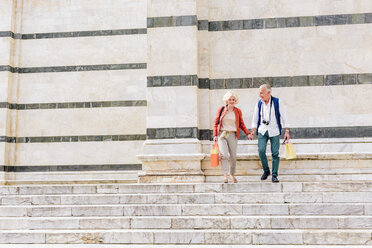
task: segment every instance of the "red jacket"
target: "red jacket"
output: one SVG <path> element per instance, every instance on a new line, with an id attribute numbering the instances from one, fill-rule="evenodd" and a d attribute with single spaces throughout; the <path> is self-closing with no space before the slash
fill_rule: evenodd
<path id="1" fill-rule="evenodd" d="M 240 109 L 235 107 L 234 106 L 234 110 L 237 130 L 236 135 L 238 139 L 240 134 L 240 129 L 242 129 L 245 133 L 247 135 L 251 134 L 250 133 L 248 129 L 247 129 L 245 125 L 242 117 L 242 113 Z M 217 112 L 215 121 L 214 123 L 213 136 L 218 136 L 219 133 L 222 125 L 222 119 L 226 113 L 227 111 L 227 107 L 225 107 L 221 114 L 220 118 L 220 122 L 219 119 L 219 117 L 222 107 L 220 107 Z"/>

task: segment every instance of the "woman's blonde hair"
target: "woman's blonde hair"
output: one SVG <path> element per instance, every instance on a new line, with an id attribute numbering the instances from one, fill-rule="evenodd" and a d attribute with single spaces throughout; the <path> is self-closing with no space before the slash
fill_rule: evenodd
<path id="1" fill-rule="evenodd" d="M 223 97 L 223 100 L 226 105 L 228 100 L 232 95 L 234 97 L 236 101 L 234 102 L 236 103 L 240 102 L 239 101 L 238 97 L 236 93 L 232 91 L 228 91 Z"/>

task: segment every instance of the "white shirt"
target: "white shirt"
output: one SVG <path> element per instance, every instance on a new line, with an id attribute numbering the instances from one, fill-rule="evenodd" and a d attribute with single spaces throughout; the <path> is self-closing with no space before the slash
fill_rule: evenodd
<path id="1" fill-rule="evenodd" d="M 275 114 L 274 102 L 272 105 L 271 110 L 271 118 L 270 115 L 270 110 L 271 96 L 267 104 L 265 104 L 265 102 L 261 100 L 262 103 L 261 108 L 261 121 L 260 125 L 258 129 L 258 133 L 261 133 L 263 136 L 268 130 L 269 137 L 271 137 L 279 135 L 280 133 Z M 279 98 L 279 109 L 282 128 L 283 129 L 288 128 L 288 125 L 286 112 L 283 104 L 281 100 Z M 258 114 L 258 101 L 255 107 L 255 108 L 252 120 L 252 128 L 256 128 L 257 130 Z M 269 120 L 269 125 L 267 125 L 262 122 L 264 120 L 268 122 Z"/>

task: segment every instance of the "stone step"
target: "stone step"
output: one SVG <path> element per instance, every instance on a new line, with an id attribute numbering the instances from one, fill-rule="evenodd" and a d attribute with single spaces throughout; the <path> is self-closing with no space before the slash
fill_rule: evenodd
<path id="1" fill-rule="evenodd" d="M 0 179 L 0 185 L 38 185 L 42 184 L 49 185 L 62 184 L 66 185 L 83 184 L 116 184 L 137 183 L 138 181 L 138 176 L 128 179 L 94 179 L 74 180 L 76 179 L 70 180 L 48 180 L 43 180 L 45 181 L 37 180 L 11 180 L 1 181 Z"/>
<path id="2" fill-rule="evenodd" d="M 372 192 L 288 192 L 284 193 L 280 192 L 261 192 L 259 193 L 181 193 L 145 194 L 132 193 L 134 194 L 76 194 L 54 195 L 10 195 L 0 197 L 0 204 L 4 206 L 9 205 L 90 205 L 92 204 L 97 205 L 101 204 L 105 205 L 110 204 L 226 204 L 233 203 L 231 204 L 264 203 L 372 203 Z"/>
<path id="3" fill-rule="evenodd" d="M 168 204 L 160 205 L 152 204 L 130 205 L 90 205 L 86 206 L 72 205 L 42 205 L 34 206 L 30 205 L 16 206 L 0 206 L 0 217 L 23 217 L 27 216 L 34 217 L 48 217 L 91 216 L 219 216 L 224 215 L 229 216 L 252 215 L 349 215 L 372 215 L 372 203 L 310 203 L 276 204 L 229 204 Z"/>
<path id="4" fill-rule="evenodd" d="M 343 245 L 372 245 L 371 234 L 371 230 L 348 229 L 338 230 L 325 229 L 317 230 L 186 230 L 128 230 L 81 230 L 77 231 L 63 230 L 34 231 L 30 230 L 0 231 L 0 243 L 13 244 L 76 244 L 92 243 L 95 244 L 243 244 L 266 245 Z"/>
<path id="5" fill-rule="evenodd" d="M 316 169 L 317 168 L 299 168 L 301 169 L 295 168 L 287 168 L 285 169 L 280 169 L 279 173 L 281 174 L 279 175 L 332 175 L 363 174 L 372 174 L 372 168 L 335 168 L 327 169 L 329 168 L 324 169 L 320 168 Z M 248 175 L 262 175 L 263 172 L 262 169 L 247 169 Z"/>
<path id="6" fill-rule="evenodd" d="M 338 245 L 329 245 L 331 246 L 323 245 L 263 245 L 217 245 L 219 246 L 213 245 L 180 245 L 176 244 L 168 245 L 140 245 L 132 244 L 128 245 L 110 244 L 109 245 L 103 244 L 70 244 L 66 247 L 66 244 L 0 244 L 0 248 L 172 248 L 176 247 L 179 248 L 217 248 L 215 247 L 222 248 L 296 248 L 300 247 L 307 248 L 365 248 L 368 246 L 360 245 L 362 246 L 356 245 L 351 245 L 353 246 L 345 245 L 340 246 Z"/>
<path id="7" fill-rule="evenodd" d="M 9 185 L 30 184 L 75 184 L 82 183 L 86 184 L 111 183 L 136 183 L 138 180 L 138 170 L 129 170 L 127 171 L 90 171 L 68 172 L 27 172 L 7 173 L 6 181 L 0 181 L 0 183 Z"/>
<path id="8" fill-rule="evenodd" d="M 278 179 L 282 182 L 308 182 L 331 181 L 347 181 L 360 182 L 358 181 L 365 182 L 372 181 L 372 173 L 366 174 L 362 173 L 358 174 L 325 174 L 321 175 L 313 174 L 309 174 L 283 175 L 280 170 Z M 238 182 L 255 182 L 259 181 L 262 173 L 254 175 L 242 176 L 236 175 Z M 207 175 L 205 180 L 208 184 L 208 182 L 222 182 L 223 178 L 222 176 L 214 175 Z M 267 179 L 271 181 L 271 176 Z"/>
<path id="9" fill-rule="evenodd" d="M 93 229 L 97 230 L 112 229 L 208 229 L 316 229 L 320 227 L 323 229 L 372 229 L 372 216 L 159 216 L 146 216 L 118 217 L 113 218 L 111 217 L 54 217 L 50 218 L 46 217 L 0 217 L 0 230 L 46 230 L 61 229 L 78 230 Z"/>
<path id="10" fill-rule="evenodd" d="M 238 177 L 239 183 L 235 184 L 230 183 L 226 184 L 221 183 L 223 177 L 218 177 L 218 183 L 201 183 L 179 184 L 98 184 L 86 185 L 82 184 L 68 185 L 29 185 L 7 186 L 0 186 L 0 195 L 45 195 L 68 194 L 96 194 L 94 193 L 109 194 L 142 193 L 142 194 L 161 193 L 192 193 L 221 192 L 227 193 L 262 192 L 313 192 L 317 191 L 324 192 L 372 192 L 372 181 L 327 181 L 295 182 L 289 182 L 271 183 L 270 180 L 263 181 L 259 181 L 255 175 L 255 182 L 240 182 L 247 177 Z"/>

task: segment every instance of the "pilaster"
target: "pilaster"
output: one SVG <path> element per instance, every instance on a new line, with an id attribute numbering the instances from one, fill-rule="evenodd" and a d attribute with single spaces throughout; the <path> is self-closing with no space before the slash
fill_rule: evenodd
<path id="1" fill-rule="evenodd" d="M 196 5 L 196 0 L 184 0 L 170 1 L 148 0 L 147 27 L 147 66 L 148 73 L 147 82 L 147 97 L 148 109 L 146 122 L 147 130 L 147 139 L 144 143 L 143 154 L 137 157 L 143 161 L 143 173 L 140 177 L 140 182 L 201 182 L 205 180 L 201 167 L 201 161 L 204 157 L 199 139 L 199 118 L 198 97 L 199 93 L 198 82 L 198 35 Z"/>
<path id="2" fill-rule="evenodd" d="M 1 140 L 0 144 L 2 156 L 1 157 L 0 164 L 3 169 L 0 176 L 0 182 L 5 184 L 8 177 L 7 167 L 14 164 L 16 159 L 16 147 L 15 140 L 17 129 L 17 110 L 12 107 L 12 104 L 17 103 L 18 95 L 18 84 L 19 80 L 17 70 L 20 66 L 19 62 L 20 60 L 21 44 L 21 40 L 19 36 L 21 32 L 22 22 L 22 14 L 23 0 L 12 0 L 14 1 L 9 1 L 8 16 L 11 20 L 8 27 L 1 27 L 8 29 L 11 36 L 4 38 L 8 40 L 8 50 L 2 55 L 7 57 L 6 58 L 2 58 L 3 64 L 8 69 L 1 72 L 2 87 L 7 91 L 6 96 L 1 96 L 4 98 L 0 100 L 5 105 L 1 109 L 2 114 L 4 117 L 4 128 L 1 129 L 1 135 L 0 133 Z"/>

